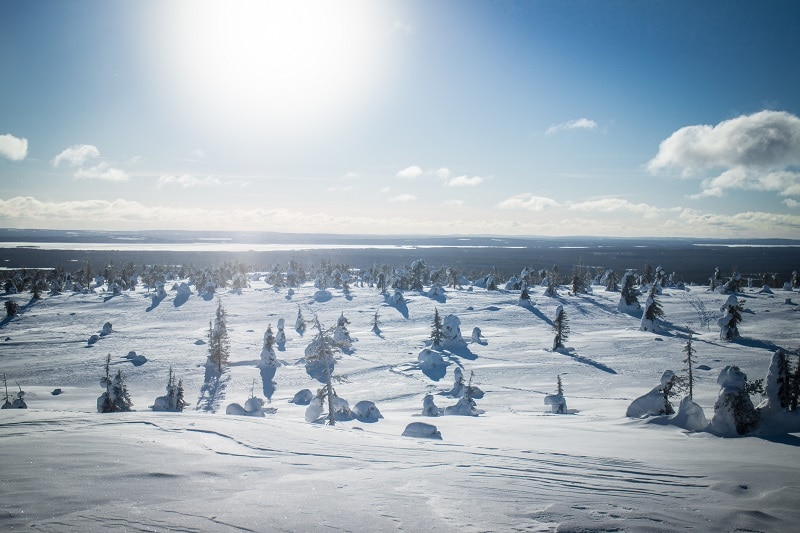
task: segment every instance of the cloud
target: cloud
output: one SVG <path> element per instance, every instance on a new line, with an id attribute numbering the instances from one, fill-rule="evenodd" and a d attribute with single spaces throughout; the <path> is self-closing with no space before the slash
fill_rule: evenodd
<path id="1" fill-rule="evenodd" d="M 644 203 L 633 203 L 627 200 L 618 198 L 602 198 L 604 199 L 589 200 L 570 204 L 566 207 L 570 210 L 599 213 L 619 213 L 624 212 L 629 213 L 646 218 L 655 218 L 668 212 L 680 212 L 682 208 L 672 208 L 666 209 L 660 208 Z"/>
<path id="2" fill-rule="evenodd" d="M 100 153 L 97 147 L 93 145 L 87 145 L 74 145 L 67 148 L 61 152 L 53 159 L 52 163 L 54 167 L 58 167 L 62 163 L 66 163 L 72 166 L 80 166 L 89 160 L 99 157 Z"/>
<path id="3" fill-rule="evenodd" d="M 399 178 L 409 179 L 413 179 L 418 177 L 422 175 L 423 171 L 419 166 L 413 165 L 408 167 L 397 172 L 396 176 Z"/>
<path id="4" fill-rule="evenodd" d="M 561 204 L 550 198 L 537 196 L 527 193 L 523 193 L 502 201 L 495 206 L 501 209 L 516 210 L 543 211 L 545 209 L 561 207 Z"/>
<path id="5" fill-rule="evenodd" d="M 388 201 L 394 203 L 400 203 L 409 202 L 417 200 L 416 196 L 409 194 L 401 194 L 389 198 Z"/>
<path id="6" fill-rule="evenodd" d="M 444 206 L 463 207 L 465 204 L 464 200 L 456 199 L 452 199 L 454 200 L 447 200 L 441 203 Z"/>
<path id="7" fill-rule="evenodd" d="M 577 129 L 582 129 L 591 130 L 596 129 L 598 125 L 595 121 L 585 118 L 580 118 L 578 119 L 572 120 L 558 124 L 551 125 L 545 132 L 545 135 L 552 135 L 561 131 Z"/>
<path id="8" fill-rule="evenodd" d="M 445 167 L 441 167 L 435 171 L 435 175 L 439 178 L 445 180 L 449 178 L 451 174 L 450 170 L 449 169 Z"/>
<path id="9" fill-rule="evenodd" d="M 800 164 L 800 118 L 787 112 L 763 111 L 720 122 L 717 126 L 695 125 L 681 128 L 660 143 L 657 155 L 646 164 L 647 170 L 653 174 L 663 171 L 678 170 L 684 178 L 712 171 L 721 172 L 716 176 L 702 180 L 702 191 L 692 198 L 721 196 L 728 190 L 754 190 L 776 192 L 785 196 L 800 196 L 800 173 L 793 168 Z"/>
<path id="10" fill-rule="evenodd" d="M 12 161 L 21 161 L 27 156 L 28 148 L 28 141 L 24 138 L 18 138 L 10 134 L 0 135 L 0 156 L 4 157 Z"/>
<path id="11" fill-rule="evenodd" d="M 786 198 L 782 203 L 786 205 L 788 207 L 793 209 L 798 207 L 799 205 L 800 207 L 800 202 L 797 201 L 790 198 Z"/>
<path id="12" fill-rule="evenodd" d="M 450 187 L 467 186 L 476 186 L 484 182 L 484 178 L 477 176 L 470 177 L 463 175 L 451 179 L 447 181 L 446 185 Z"/>
<path id="13" fill-rule="evenodd" d="M 345 174 L 345 178 L 349 179 L 358 178 L 359 176 L 359 174 L 355 172 L 351 171 L 349 171 Z"/>
<path id="14" fill-rule="evenodd" d="M 184 188 L 190 188 L 202 186 L 235 185 L 244 187 L 250 184 L 247 182 L 242 182 L 234 180 L 226 180 L 211 176 L 202 177 L 198 177 L 187 174 L 178 176 L 172 175 L 164 175 L 160 176 L 156 184 L 158 188 L 168 185 L 178 185 Z"/>
<path id="15" fill-rule="evenodd" d="M 103 162 L 91 167 L 78 169 L 74 175 L 75 179 L 95 179 L 120 182 L 128 180 L 128 176 L 123 170 L 111 167 L 107 162 Z"/>

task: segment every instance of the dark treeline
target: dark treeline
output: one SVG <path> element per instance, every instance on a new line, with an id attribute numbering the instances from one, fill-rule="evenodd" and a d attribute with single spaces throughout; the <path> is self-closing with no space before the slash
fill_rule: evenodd
<path id="1" fill-rule="evenodd" d="M 243 264 L 251 271 L 269 271 L 276 264 L 286 265 L 291 259 L 302 265 L 318 266 L 323 262 L 366 270 L 376 265 L 388 264 L 399 266 L 407 265 L 418 259 L 423 259 L 429 267 L 451 267 L 468 276 L 471 272 L 478 276 L 493 271 L 498 281 L 518 274 L 524 269 L 549 269 L 556 265 L 562 273 L 570 273 L 576 265 L 581 264 L 590 269 L 612 269 L 621 276 L 628 269 L 642 271 L 646 265 L 663 268 L 665 272 L 686 283 L 707 284 L 716 267 L 725 278 L 735 271 L 759 284 L 767 275 L 771 285 L 778 286 L 790 280 L 800 261 L 800 249 L 792 247 L 755 247 L 695 246 L 682 242 L 658 241 L 645 247 L 615 244 L 602 247 L 578 248 L 541 247 L 531 248 L 485 248 L 337 249 L 294 251 L 245 252 L 129 251 L 44 250 L 33 248 L 0 248 L 0 266 L 7 268 L 58 268 L 74 273 L 88 262 L 99 271 L 106 265 L 179 265 L 210 269 L 224 263 Z"/>

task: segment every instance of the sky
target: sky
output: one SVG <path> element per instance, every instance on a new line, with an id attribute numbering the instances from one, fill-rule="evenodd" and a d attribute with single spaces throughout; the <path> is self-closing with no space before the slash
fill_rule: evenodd
<path id="1" fill-rule="evenodd" d="M 0 0 L 0 227 L 109 230 L 173 229 L 355 234 L 782 238 L 800 238 L 800 1 L 436 1 L 141 1 L 133 2 Z"/>

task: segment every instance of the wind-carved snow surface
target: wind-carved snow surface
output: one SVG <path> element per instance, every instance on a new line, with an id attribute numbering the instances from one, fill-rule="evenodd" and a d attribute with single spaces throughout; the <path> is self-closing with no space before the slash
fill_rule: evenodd
<path id="1" fill-rule="evenodd" d="M 665 287 L 659 297 L 665 313 L 660 334 L 639 331 L 640 315 L 618 311 L 619 295 L 596 288 L 591 295 L 543 297 L 544 287 L 528 287 L 536 307 L 518 306 L 519 291 L 482 289 L 463 283 L 463 289 L 449 289 L 438 299 L 415 294 L 401 301 L 353 283 L 348 297 L 339 289 L 329 288 L 330 299 L 318 298 L 311 284 L 294 289 L 293 297 L 257 284 L 235 295 L 222 290 L 206 300 L 198 290 L 169 291 L 157 307 L 142 286 L 110 299 L 103 293 L 45 295 L 29 305 L 28 294 L 0 295 L 18 302 L 24 311 L 1 327 L 0 370 L 25 390 L 28 409 L 0 410 L 0 531 L 53 531 L 585 531 L 794 531 L 800 520 L 800 436 L 781 430 L 783 415 L 769 414 L 769 431 L 762 437 L 723 438 L 701 429 L 711 420 L 721 387 L 716 380 L 724 368 L 735 365 L 752 380 L 765 377 L 778 346 L 790 352 L 798 346 L 798 306 L 784 305 L 784 298 L 744 288 L 747 310 L 739 327 L 740 339 L 723 343 L 716 328 L 700 327 L 697 309 L 719 310 L 726 297 L 695 286 L 685 292 Z M 313 336 L 289 327 L 276 371 L 263 376 L 264 331 L 281 317 L 296 318 L 299 302 L 304 317 L 332 326 L 343 313 L 354 342 L 347 353 L 336 353 L 335 373 L 347 379 L 334 384 L 338 396 L 356 401 L 353 418 L 330 427 L 306 422 L 305 413 L 321 383 L 308 375 L 302 357 Z M 629 405 L 656 385 L 666 368 L 682 375 L 686 327 L 695 330 L 694 405 L 674 398 L 678 413 L 665 425 L 625 417 Z M 231 345 L 229 364 L 221 375 L 206 375 L 206 333 L 218 300 L 226 307 Z M 135 412 L 97 414 L 98 385 L 109 352 L 112 372 L 122 367 Z M 427 350 L 435 308 L 444 316 L 459 317 L 452 330 L 480 328 L 480 341 Z M 459 399 L 451 397 L 456 369 L 484 393 L 478 402 L 481 416 L 443 416 Z M 145 406 L 164 393 L 170 366 L 183 382 L 187 406 L 183 413 L 153 412 Z M 570 318 L 569 354 L 551 351 L 551 318 L 561 304 Z M 544 400 L 560 374 L 571 415 L 554 417 Z M 226 406 L 254 397 L 265 416 L 225 416 Z M 90 348 L 86 341 L 106 321 L 114 324 L 112 333 Z M 146 364 L 135 366 L 127 353 L 146 354 Z M 380 317 L 380 336 L 370 332 L 376 309 Z"/>

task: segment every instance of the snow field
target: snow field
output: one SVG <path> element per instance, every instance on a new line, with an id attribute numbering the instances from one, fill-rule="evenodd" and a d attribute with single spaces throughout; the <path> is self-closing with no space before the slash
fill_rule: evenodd
<path id="1" fill-rule="evenodd" d="M 596 287 L 592 295 L 545 297 L 539 287 L 531 290 L 534 308 L 517 306 L 517 291 L 447 290 L 443 299 L 406 291 L 408 319 L 375 289 L 352 287 L 350 298 L 333 288 L 330 301 L 317 302 L 310 284 L 295 290 L 294 296 L 258 281 L 238 295 L 222 291 L 211 301 L 194 294 L 181 303 L 172 291 L 155 306 L 143 288 L 111 298 L 106 293 L 50 295 L 28 306 L 28 295 L 8 296 L 20 302 L 21 314 L 0 328 L 0 370 L 24 387 L 29 410 L 0 413 L 0 529 L 107 531 L 117 529 L 208 531 L 298 531 L 325 528 L 348 531 L 672 530 L 691 528 L 707 531 L 791 531 L 800 517 L 800 448 L 797 434 L 730 439 L 624 418 L 629 402 L 653 388 L 666 368 L 681 374 L 685 327 L 694 329 L 697 362 L 695 400 L 711 419 L 720 369 L 735 363 L 753 380 L 765 376 L 774 347 L 797 348 L 797 306 L 785 305 L 782 291 L 769 295 L 746 289 L 741 342 L 720 342 L 714 319 L 707 329 L 693 301 L 715 314 L 726 297 L 697 287 L 664 290 L 660 298 L 666 314 L 661 335 L 638 331 L 640 319 L 616 311 L 619 295 Z M 354 347 L 337 359 L 336 372 L 348 378 L 334 388 L 352 405 L 361 400 L 373 400 L 385 418 L 375 423 L 342 422 L 331 428 L 304 422 L 305 407 L 287 403 L 299 389 L 321 386 L 307 375 L 300 359 L 314 332 L 301 336 L 292 328 L 299 308 L 309 323 L 315 314 L 328 327 L 344 312 Z M 487 344 L 471 343 L 449 355 L 445 376 L 437 382 L 418 369 L 417 357 L 430 335 L 434 310 L 460 318 L 462 336 L 468 341 L 473 327 L 480 327 Z M 278 411 L 263 418 L 225 416 L 225 405 L 245 402 L 252 391 L 264 398 L 258 361 L 267 324 L 276 331 L 279 318 L 286 319 L 286 351 L 275 350 L 279 361 L 270 406 Z M 227 311 L 232 355 L 211 411 L 199 399 L 207 353 L 206 334 L 219 300 Z M 457 402 L 441 393 L 451 390 L 456 365 L 486 393 L 477 403 L 482 416 L 421 417 L 423 396 L 430 392 L 440 408 Z M 102 415 L 95 411 L 104 359 L 110 352 L 113 372 L 123 367 L 135 412 Z M 182 413 L 153 413 L 147 408 L 164 390 L 170 365 L 183 380 L 188 408 Z M 558 305 L 563 305 L 572 326 L 565 353 L 553 352 L 550 323 Z M 543 398 L 555 392 L 557 374 L 562 376 L 570 415 L 552 415 Z M 436 424 L 443 437 L 441 442 L 400 436 L 411 422 Z M 111 321 L 114 331 L 90 347 L 86 340 Z M 132 350 L 147 360 L 137 367 L 124 357 Z M 375 310 L 379 310 L 380 336 L 371 331 Z"/>

